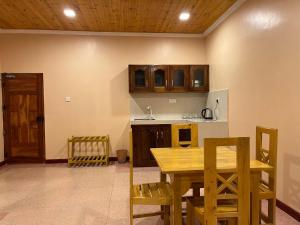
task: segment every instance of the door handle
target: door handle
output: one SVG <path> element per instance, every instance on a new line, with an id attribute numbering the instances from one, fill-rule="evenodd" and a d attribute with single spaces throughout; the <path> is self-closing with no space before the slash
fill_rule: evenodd
<path id="1" fill-rule="evenodd" d="M 43 123 L 44 121 L 44 117 L 42 116 L 37 116 L 36 118 L 36 122 L 39 123 Z"/>

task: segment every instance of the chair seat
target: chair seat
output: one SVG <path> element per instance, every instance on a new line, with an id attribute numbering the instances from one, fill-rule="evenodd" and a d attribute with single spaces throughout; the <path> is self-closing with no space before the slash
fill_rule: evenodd
<path id="1" fill-rule="evenodd" d="M 224 218 L 229 216 L 227 215 L 231 215 L 229 217 L 233 216 L 231 217 L 237 216 L 238 209 L 236 205 L 231 205 L 221 204 L 223 205 L 219 205 L 216 210 L 217 217 L 221 218 L 224 217 Z M 193 205 L 195 215 L 199 217 L 203 217 L 205 212 L 204 205 L 204 199 L 202 196 L 201 198 L 195 199 L 190 199 L 189 197 L 188 201 Z M 200 220 L 202 219 L 200 218 L 199 218 Z M 225 215 L 227 216 L 224 216 Z"/>
<path id="2" fill-rule="evenodd" d="M 166 182 L 160 182 L 156 183 L 149 183 L 133 185 L 132 198 L 133 204 L 150 205 L 169 205 L 171 202 L 172 197 L 171 194 L 172 189 L 171 188 L 170 184 Z"/>
<path id="3" fill-rule="evenodd" d="M 266 184 L 262 183 L 261 183 L 259 187 L 260 192 L 259 193 L 260 199 L 269 199 L 274 197 L 275 193 L 274 191 L 270 190 L 270 189 Z"/>

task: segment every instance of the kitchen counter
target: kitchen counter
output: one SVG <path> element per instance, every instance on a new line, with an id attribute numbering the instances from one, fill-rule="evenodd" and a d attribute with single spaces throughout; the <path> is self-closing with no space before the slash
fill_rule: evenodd
<path id="1" fill-rule="evenodd" d="M 173 119 L 165 118 L 167 119 L 161 118 L 153 120 L 137 120 L 131 119 L 130 122 L 131 125 L 143 125 L 160 124 L 168 124 L 185 123 L 227 123 L 227 121 L 225 120 L 214 120 L 196 119 Z"/>

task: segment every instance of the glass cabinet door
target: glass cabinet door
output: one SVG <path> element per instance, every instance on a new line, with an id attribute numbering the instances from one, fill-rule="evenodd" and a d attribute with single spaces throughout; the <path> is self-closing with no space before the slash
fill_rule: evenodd
<path id="1" fill-rule="evenodd" d="M 165 91 L 168 89 L 168 66 L 164 65 L 154 65 L 151 70 L 151 74 L 153 85 L 154 91 L 160 92 L 164 92 Z"/>
<path id="2" fill-rule="evenodd" d="M 172 91 L 181 92 L 181 91 L 184 92 L 188 87 L 188 67 L 184 65 L 171 65 L 170 68 L 170 88 Z"/>
<path id="3" fill-rule="evenodd" d="M 190 88 L 192 91 L 207 92 L 209 91 L 209 69 L 208 65 L 194 65 L 190 66 Z"/>
<path id="4" fill-rule="evenodd" d="M 130 82 L 129 81 L 130 88 L 130 92 L 137 91 L 149 91 L 150 89 L 149 74 L 150 76 L 149 66 L 145 65 L 131 65 L 129 66 Z"/>

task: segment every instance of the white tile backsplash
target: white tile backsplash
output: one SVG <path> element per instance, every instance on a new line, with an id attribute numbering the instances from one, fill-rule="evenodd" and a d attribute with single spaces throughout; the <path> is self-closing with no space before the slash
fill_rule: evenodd
<path id="1" fill-rule="evenodd" d="M 130 105 L 131 118 L 138 117 L 136 118 L 141 118 L 147 114 L 146 106 L 151 105 L 154 117 L 158 118 L 169 119 L 179 119 L 185 114 L 193 114 L 197 113 L 200 114 L 203 108 L 208 107 L 214 110 L 216 105 L 216 99 L 219 98 L 220 100 L 218 107 L 215 111 L 218 116 L 218 120 L 228 120 L 228 90 L 227 89 L 223 90 L 218 90 L 212 91 L 206 94 L 196 93 L 137 93 L 131 94 Z"/>
<path id="2" fill-rule="evenodd" d="M 173 116 L 181 115 L 189 113 L 200 113 L 202 109 L 206 106 L 207 94 L 193 93 L 165 93 L 161 94 L 149 93 L 140 93 L 138 94 L 132 94 L 131 96 L 130 105 L 131 115 L 140 115 L 147 114 L 146 107 L 151 104 L 153 115 L 158 115 L 156 114 L 170 116 L 175 115 Z M 174 102 L 176 98 L 176 104 Z M 170 100 L 171 98 L 171 104 Z"/>

